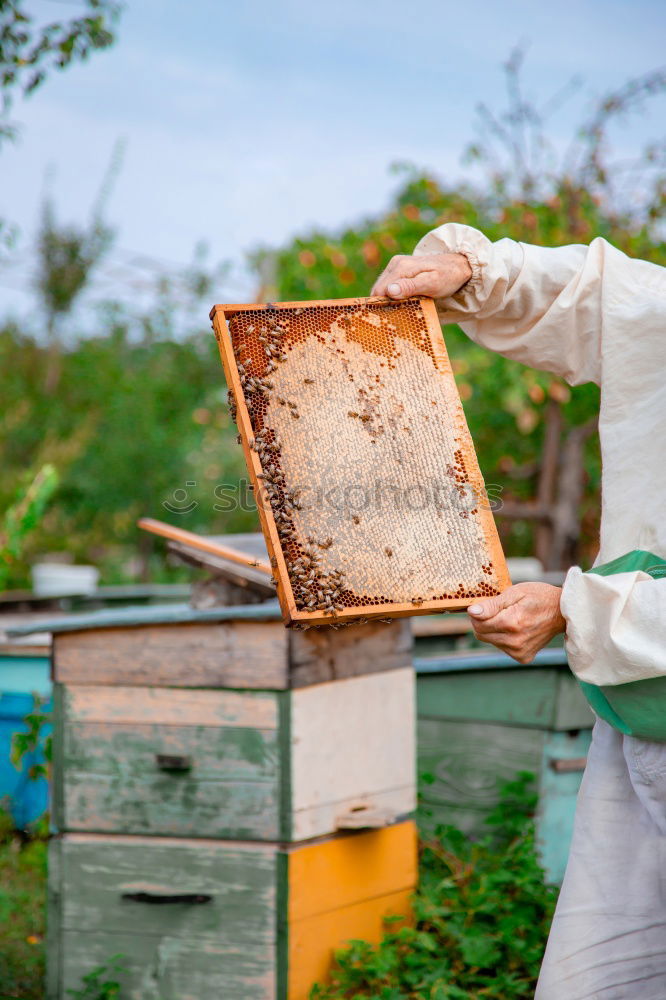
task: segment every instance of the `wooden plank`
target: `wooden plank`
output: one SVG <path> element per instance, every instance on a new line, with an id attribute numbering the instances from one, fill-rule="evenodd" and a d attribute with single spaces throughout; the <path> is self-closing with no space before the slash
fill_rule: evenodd
<path id="1" fill-rule="evenodd" d="M 414 676 L 412 669 L 398 669 L 294 690 L 291 694 L 291 770 L 293 839 L 297 841 L 329 833 L 335 829 L 337 817 L 356 806 L 367 805 L 387 808 L 397 817 L 410 813 L 415 805 Z"/>
<path id="2" fill-rule="evenodd" d="M 64 826 L 70 830 L 245 839 L 275 840 L 279 837 L 280 795 L 277 732 L 237 727 L 176 726 L 87 723 L 69 723 L 65 730 L 64 771 L 56 776 L 56 786 L 62 786 Z M 191 765 L 187 770 L 163 770 L 157 757 L 161 755 L 168 763 Z"/>
<path id="3" fill-rule="evenodd" d="M 50 806 L 52 813 L 52 820 L 56 829 L 65 829 L 63 793 L 63 780 L 64 772 L 63 759 L 65 714 L 64 709 L 64 695 L 63 686 L 56 683 L 53 687 L 53 722 L 52 745 L 52 765 L 49 776 L 50 788 Z"/>
<path id="4" fill-rule="evenodd" d="M 559 671 L 556 708 L 553 729 L 558 730 L 591 729 L 594 724 L 595 716 L 574 675 L 567 671 Z"/>
<path id="5" fill-rule="evenodd" d="M 221 542 L 151 518 L 142 518 L 137 522 L 139 527 L 145 530 L 200 551 L 212 554 L 240 566 L 256 568 L 269 577 L 273 574 L 269 563 L 255 556 L 236 549 Z"/>
<path id="6" fill-rule="evenodd" d="M 411 622 L 412 632 L 415 637 L 446 636 L 454 636 L 463 635 L 473 630 L 471 621 L 467 615 L 456 613 L 449 613 L 445 615 L 432 615 L 414 618 Z"/>
<path id="7" fill-rule="evenodd" d="M 62 895 L 57 916 L 61 935 L 62 984 L 51 1000 L 66 1000 L 67 990 L 80 988 L 82 977 L 119 952 L 129 973 L 123 977 L 123 1000 L 211 1000 L 214 996 L 235 1000 L 264 1000 L 275 995 L 276 850 L 270 846 L 138 837 L 108 837 L 89 835 L 69 835 L 59 838 L 62 855 Z M 145 897 L 172 900 L 154 906 Z M 206 902 L 192 902 L 192 897 L 212 897 Z M 182 900 L 183 894 L 190 895 L 190 902 Z"/>
<path id="8" fill-rule="evenodd" d="M 46 938 L 46 1000 L 60 1000 L 62 987 L 61 967 L 63 954 L 61 935 L 61 921 L 60 917 L 62 901 L 61 870 L 61 844 L 59 838 L 52 838 L 48 844 L 47 893 Z"/>
<path id="9" fill-rule="evenodd" d="M 254 945 L 275 940 L 275 886 L 276 852 L 272 845 L 155 838 L 103 837 L 87 838 L 64 835 L 62 839 L 62 925 L 66 930 L 145 935 L 174 935 L 232 945 Z M 212 896 L 205 904 L 163 903 L 159 905 L 128 899 L 127 894 L 147 893 L 154 900 L 188 894 Z"/>
<path id="10" fill-rule="evenodd" d="M 417 713 L 419 718 L 482 721 L 518 726 L 549 728 L 554 725 L 558 685 L 558 672 L 550 669 L 519 668 L 513 669 L 486 670 L 481 674 L 463 671 L 454 673 L 430 674 L 419 674 L 417 680 Z"/>
<path id="11" fill-rule="evenodd" d="M 412 890 L 403 890 L 387 895 L 371 899 L 295 922 L 289 927 L 289 951 L 288 1000 L 308 1000 L 313 983 L 325 981 L 330 970 L 335 950 L 345 946 L 349 941 L 359 939 L 377 943 L 386 931 L 385 921 L 388 916 L 400 916 L 410 919 Z"/>
<path id="12" fill-rule="evenodd" d="M 561 883 L 566 866 L 573 829 L 576 801 L 583 773 L 581 769 L 573 771 L 556 771 L 550 766 L 553 760 L 572 760 L 586 756 L 591 742 L 591 729 L 586 728 L 576 732 L 555 732 L 546 734 L 539 776 L 539 800 L 537 810 L 537 842 L 541 861 L 544 867 L 548 881 L 557 884 Z"/>
<path id="13" fill-rule="evenodd" d="M 274 1000 L 276 978 L 274 944 L 261 940 L 237 942 L 229 937 L 229 928 L 237 925 L 237 917 L 231 912 L 225 912 L 219 923 L 219 939 L 189 938 L 186 922 L 160 934 L 136 934 L 118 931 L 67 930 L 63 934 L 64 969 L 62 994 L 56 1000 L 71 1000 L 70 990 L 81 990 L 83 977 L 102 965 L 107 965 L 110 956 L 122 954 L 121 965 L 129 971 L 119 977 L 122 1000 L 249 1000 Z M 150 920 L 155 906 L 145 920 Z"/>
<path id="14" fill-rule="evenodd" d="M 188 564 L 212 570 L 216 577 L 220 577 L 231 582 L 240 588 L 244 588 L 246 592 L 254 592 L 265 597 L 275 597 L 275 588 L 264 572 L 251 566 L 243 566 L 215 555 L 201 552 L 185 544 L 171 540 L 167 544 L 168 551 L 175 554 Z M 234 603 L 246 603 L 239 600 Z"/>
<path id="15" fill-rule="evenodd" d="M 80 683 L 193 687 L 286 688 L 288 681 L 286 632 L 280 622 L 226 622 L 215 624 L 190 624 L 123 627 L 64 633 L 54 636 L 55 680 L 68 683 Z"/>
<path id="16" fill-rule="evenodd" d="M 276 730 L 278 721 L 276 694 L 266 692 L 222 690 L 203 690 L 139 687 L 108 687 L 97 685 L 76 684 L 64 688 L 64 709 L 68 722 L 137 725 L 158 724 L 162 726 L 254 727 L 263 730 Z"/>
<path id="17" fill-rule="evenodd" d="M 290 681 L 293 688 L 376 672 L 411 667 L 412 640 L 408 620 L 398 620 L 390 623 L 351 624 L 342 630 L 325 626 L 290 633 Z"/>
<path id="18" fill-rule="evenodd" d="M 307 918 L 369 899 L 386 895 L 405 889 L 413 889 L 417 880 L 417 837 L 415 823 L 410 820 L 384 829 L 333 837 L 322 842 L 291 849 L 288 854 L 289 895 L 288 902 L 288 918 L 290 922 Z"/>
<path id="19" fill-rule="evenodd" d="M 418 751 L 418 774 L 430 774 L 435 779 L 421 788 L 422 802 L 419 808 L 419 824 L 426 832 L 438 824 L 457 824 L 467 833 L 478 835 L 488 831 L 483 820 L 499 799 L 499 784 L 514 779 L 518 771 L 530 771 L 536 775 L 540 773 L 545 735 L 542 730 L 484 723 L 420 718 L 417 727 Z"/>

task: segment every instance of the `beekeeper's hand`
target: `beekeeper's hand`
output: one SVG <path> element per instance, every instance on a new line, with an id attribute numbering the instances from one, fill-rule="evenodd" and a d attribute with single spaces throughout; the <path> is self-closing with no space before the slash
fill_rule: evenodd
<path id="1" fill-rule="evenodd" d="M 530 663 L 538 651 L 556 635 L 565 631 L 566 623 L 560 611 L 561 588 L 542 583 L 528 582 L 511 586 L 499 595 L 477 601 L 467 609 L 472 622 L 475 636 L 481 641 L 491 643 L 521 663 Z"/>
<path id="2" fill-rule="evenodd" d="M 462 254 L 445 252 L 421 255 L 398 255 L 393 257 L 372 288 L 372 296 L 386 296 L 397 300 L 420 295 L 436 298 L 445 298 L 457 292 L 473 275 L 468 259 Z"/>

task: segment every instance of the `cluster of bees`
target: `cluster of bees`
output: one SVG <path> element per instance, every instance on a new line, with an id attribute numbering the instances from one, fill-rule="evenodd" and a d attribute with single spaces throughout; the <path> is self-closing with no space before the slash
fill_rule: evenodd
<path id="1" fill-rule="evenodd" d="M 297 497 L 288 487 L 280 462 L 280 443 L 274 430 L 263 424 L 264 405 L 275 386 L 269 376 L 279 363 L 288 359 L 281 342 L 284 332 L 277 319 L 267 310 L 265 323 L 259 326 L 257 338 L 266 358 L 263 376 L 255 375 L 256 360 L 245 356 L 247 349 L 235 346 L 234 351 L 240 380 L 255 434 L 248 444 L 260 459 L 262 471 L 259 475 L 266 496 L 270 503 L 291 583 L 296 605 L 300 611 L 327 612 L 334 616 L 345 609 L 343 602 L 343 574 L 339 569 L 325 574 L 321 568 L 317 550 L 326 550 L 334 543 L 331 537 L 319 543 L 312 537 L 308 538 L 305 548 L 300 541 L 294 525 L 294 513 L 301 509 Z M 296 403 L 275 396 L 277 402 L 288 407 L 291 416 L 295 419 L 300 417 Z M 232 420 L 238 420 L 234 395 L 229 391 L 228 398 Z M 245 332 L 252 335 L 258 331 L 252 324 Z"/>

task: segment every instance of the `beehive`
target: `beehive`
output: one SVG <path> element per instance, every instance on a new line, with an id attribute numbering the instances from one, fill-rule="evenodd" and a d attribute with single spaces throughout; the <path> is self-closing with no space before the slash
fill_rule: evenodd
<path id="1" fill-rule="evenodd" d="M 211 313 L 230 392 L 229 400 L 240 434 L 276 579 L 282 611 L 286 622 L 318 624 L 362 618 L 390 617 L 464 608 L 477 598 L 499 593 L 510 581 L 432 299 L 414 299 L 398 303 L 379 298 L 262 305 L 217 305 Z"/>

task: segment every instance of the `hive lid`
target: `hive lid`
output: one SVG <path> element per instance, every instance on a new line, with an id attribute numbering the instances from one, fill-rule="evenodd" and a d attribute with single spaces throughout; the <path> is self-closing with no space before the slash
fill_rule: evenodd
<path id="1" fill-rule="evenodd" d="M 340 623 L 361 618 L 385 618 L 464 608 L 477 598 L 498 593 L 511 583 L 432 300 L 420 297 L 401 302 L 373 298 L 250 305 L 216 305 L 211 313 L 229 388 L 229 402 L 238 425 L 285 621 L 300 624 Z"/>

